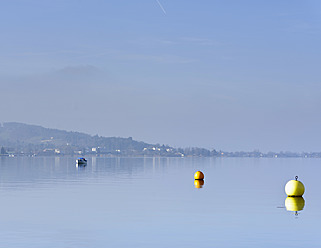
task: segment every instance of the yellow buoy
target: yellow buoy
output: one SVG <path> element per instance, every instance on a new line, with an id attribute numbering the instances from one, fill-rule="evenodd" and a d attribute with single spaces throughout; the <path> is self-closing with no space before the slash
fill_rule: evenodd
<path id="1" fill-rule="evenodd" d="M 295 180 L 290 180 L 285 186 L 285 190 L 286 194 L 290 197 L 299 197 L 303 195 L 305 190 L 305 188 L 302 182 L 298 181 L 298 177 L 296 175 Z"/>
<path id="2" fill-rule="evenodd" d="M 194 180 L 194 184 L 195 188 L 202 188 L 204 184 L 204 180 Z"/>
<path id="3" fill-rule="evenodd" d="M 303 197 L 287 197 L 285 201 L 285 206 L 288 212 L 289 211 L 293 211 L 295 212 L 303 210 L 303 209 L 305 205 L 305 201 Z"/>
<path id="4" fill-rule="evenodd" d="M 194 179 L 197 180 L 203 180 L 204 179 L 204 175 L 201 171 L 197 171 L 194 175 Z"/>

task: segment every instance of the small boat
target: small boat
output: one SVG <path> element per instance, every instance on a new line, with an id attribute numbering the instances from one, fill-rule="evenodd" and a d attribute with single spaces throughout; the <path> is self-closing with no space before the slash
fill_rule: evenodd
<path id="1" fill-rule="evenodd" d="M 79 166 L 86 166 L 87 164 L 87 160 L 85 158 L 81 157 L 82 158 L 78 158 L 76 161 L 76 165 Z"/>

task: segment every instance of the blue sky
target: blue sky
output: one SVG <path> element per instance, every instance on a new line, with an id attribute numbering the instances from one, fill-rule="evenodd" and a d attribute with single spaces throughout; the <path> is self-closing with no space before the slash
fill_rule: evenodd
<path id="1" fill-rule="evenodd" d="M 12 0 L 0 2 L 0 88 L 2 95 L 0 101 L 1 121 L 16 121 L 56 128 L 109 136 L 131 137 L 135 139 L 153 143 L 164 143 L 178 147 L 197 146 L 227 150 L 320 151 L 321 147 L 321 80 L 321 1 L 259 1 L 179 1 L 159 0 L 167 14 L 162 11 L 156 0 L 126 1 L 50 0 Z"/>

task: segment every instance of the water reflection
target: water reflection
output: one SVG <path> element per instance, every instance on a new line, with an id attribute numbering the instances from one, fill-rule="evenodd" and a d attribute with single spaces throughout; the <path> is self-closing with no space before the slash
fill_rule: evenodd
<path id="1" fill-rule="evenodd" d="M 295 212 L 296 217 L 297 216 L 299 211 L 302 211 L 305 205 L 305 201 L 303 197 L 287 197 L 285 201 L 285 206 L 288 212 L 289 211 Z"/>
<path id="2" fill-rule="evenodd" d="M 86 164 L 76 164 L 76 168 L 79 169 L 83 169 L 88 165 Z"/>
<path id="3" fill-rule="evenodd" d="M 194 180 L 194 184 L 195 188 L 202 188 L 204 184 L 204 180 Z"/>
<path id="4" fill-rule="evenodd" d="M 91 157 L 91 160 L 92 168 L 96 167 L 97 161 L 97 157 L 93 157 L 95 156 Z"/>

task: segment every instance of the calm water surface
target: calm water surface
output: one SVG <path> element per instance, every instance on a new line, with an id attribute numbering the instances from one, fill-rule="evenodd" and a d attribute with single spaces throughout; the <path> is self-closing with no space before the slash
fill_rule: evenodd
<path id="1" fill-rule="evenodd" d="M 89 158 L 86 168 L 76 168 L 75 158 L 62 157 L 34 158 L 21 157 L 15 158 L 0 157 L 0 247 L 69 247 L 231 247 L 321 247 L 321 200 L 320 193 L 321 159 L 314 159 L 193 158 Z M 285 200 L 284 185 L 297 174 L 306 187 L 304 209 L 296 214 L 285 209 Z M 202 170 L 205 174 L 205 183 L 202 188 L 195 188 L 193 176 L 196 170 Z"/>

